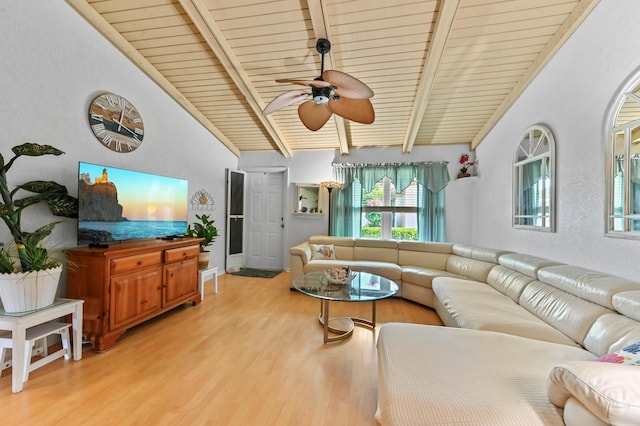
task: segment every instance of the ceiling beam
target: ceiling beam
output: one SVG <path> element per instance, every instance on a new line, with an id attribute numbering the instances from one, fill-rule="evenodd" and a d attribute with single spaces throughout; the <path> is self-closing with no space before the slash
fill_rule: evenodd
<path id="1" fill-rule="evenodd" d="M 220 62 L 245 98 L 257 117 L 284 157 L 292 157 L 292 151 L 275 122 L 272 118 L 264 115 L 262 111 L 266 105 L 226 39 L 209 10 L 201 0 L 178 0 L 181 5 L 214 54 Z"/>
<path id="2" fill-rule="evenodd" d="M 168 80 L 143 56 L 107 21 L 85 0 L 66 0 L 67 3 L 130 60 L 143 72 L 158 85 L 172 98 L 180 105 L 236 156 L 240 157 L 240 150 L 203 114 Z"/>
<path id="3" fill-rule="evenodd" d="M 459 6 L 459 0 L 452 1 L 448 0 L 440 2 L 441 8 L 438 14 L 431 43 L 430 43 L 420 79 L 409 121 L 409 123 L 403 144 L 403 153 L 409 153 L 412 151 L 416 137 L 425 113 L 433 86 L 436 73 L 454 21 L 455 16 Z"/>
<path id="4" fill-rule="evenodd" d="M 474 149 L 478 146 L 491 130 L 529 85 L 538 75 L 555 54 L 601 0 L 581 0 L 579 4 L 575 7 L 570 15 L 562 24 L 559 29 L 552 37 L 520 80 L 512 89 L 504 100 L 477 134 L 471 142 L 471 148 Z"/>
<path id="5" fill-rule="evenodd" d="M 331 41 L 327 7 L 325 0 L 307 0 L 307 4 L 311 18 L 315 39 L 324 38 Z M 336 114 L 333 115 L 338 140 L 340 153 L 346 156 L 349 152 L 349 142 L 347 137 L 346 124 L 344 119 Z M 331 52 L 325 56 L 325 69 L 335 69 Z"/>

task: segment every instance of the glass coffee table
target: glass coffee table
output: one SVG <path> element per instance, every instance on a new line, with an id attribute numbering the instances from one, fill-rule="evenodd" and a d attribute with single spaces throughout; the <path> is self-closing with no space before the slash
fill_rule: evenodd
<path id="1" fill-rule="evenodd" d="M 382 299 L 390 297 L 398 292 L 398 285 L 392 280 L 373 274 L 365 272 L 356 272 L 355 278 L 347 285 L 334 284 L 327 282 L 323 272 L 313 272 L 294 278 L 293 287 L 298 291 L 304 294 L 321 300 L 320 314 L 318 318 L 324 329 L 324 344 L 343 340 L 351 336 L 356 324 L 375 329 L 376 321 L 376 301 Z M 330 318 L 329 313 L 329 305 L 330 301 L 351 302 L 372 302 L 372 315 L 371 320 L 354 317 L 348 317 Z M 337 335 L 329 337 L 329 332 Z"/>

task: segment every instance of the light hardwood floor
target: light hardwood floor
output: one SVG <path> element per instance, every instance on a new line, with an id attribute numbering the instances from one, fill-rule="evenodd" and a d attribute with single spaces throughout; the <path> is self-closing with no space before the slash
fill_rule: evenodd
<path id="1" fill-rule="evenodd" d="M 227 274 L 220 277 L 218 294 L 213 295 L 211 282 L 207 283 L 204 301 L 196 307 L 185 305 L 128 331 L 110 351 L 98 355 L 86 344 L 81 362 L 59 360 L 32 372 L 21 394 L 11 394 L 11 371 L 6 369 L 0 380 L 0 423 L 4 425 L 32 424 L 107 425 L 377 425 L 374 416 L 377 400 L 377 357 L 375 345 L 377 333 L 357 326 L 351 338 L 343 342 L 323 345 L 322 330 L 317 318 L 320 301 L 289 289 L 287 272 L 272 279 L 239 277 Z M 435 312 L 423 306 L 398 299 L 378 301 L 377 309 L 378 326 L 386 322 L 441 323 Z M 369 317 L 371 312 L 370 303 L 332 303 L 331 316 L 347 315 Z"/>

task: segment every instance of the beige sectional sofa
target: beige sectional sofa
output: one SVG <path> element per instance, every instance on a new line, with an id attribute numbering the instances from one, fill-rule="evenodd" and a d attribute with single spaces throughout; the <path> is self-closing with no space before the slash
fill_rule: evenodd
<path id="1" fill-rule="evenodd" d="M 448 327 L 392 323 L 381 326 L 378 339 L 378 421 L 384 425 L 441 425 L 448 424 L 529 425 L 566 424 L 571 425 L 640 424 L 640 368 L 634 365 L 597 362 L 598 357 L 615 352 L 640 341 L 640 284 L 605 274 L 528 255 L 458 244 L 382 241 L 316 236 L 290 250 L 291 276 L 324 269 L 329 265 L 349 264 L 354 270 L 367 270 L 398 281 L 402 297 L 433 307 Z M 321 247 L 325 256 L 314 256 L 320 246 L 333 246 L 333 258 L 327 258 L 331 250 Z"/>

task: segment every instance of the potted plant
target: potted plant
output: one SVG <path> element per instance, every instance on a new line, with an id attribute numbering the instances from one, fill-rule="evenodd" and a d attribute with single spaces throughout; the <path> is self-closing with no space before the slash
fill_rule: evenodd
<path id="1" fill-rule="evenodd" d="M 199 269 L 204 269 L 208 268 L 210 257 L 210 252 L 205 249 L 212 244 L 218 235 L 217 229 L 214 225 L 214 221 L 209 219 L 209 215 L 204 214 L 200 215 L 196 214 L 196 218 L 201 222 L 188 225 L 187 235 L 191 237 L 204 238 L 200 243 Z"/>
<path id="2" fill-rule="evenodd" d="M 48 306 L 54 302 L 63 263 L 62 259 L 52 255 L 47 248 L 42 245 L 43 240 L 50 235 L 58 221 L 47 224 L 31 232 L 22 230 L 22 213 L 27 207 L 44 202 L 55 216 L 77 217 L 77 199 L 68 194 L 66 187 L 55 182 L 35 180 L 17 186 L 10 190 L 6 174 L 18 158 L 24 156 L 61 155 L 65 153 L 49 145 L 42 145 L 31 143 L 26 143 L 12 148 L 14 156 L 7 162 L 0 154 L 0 216 L 10 231 L 13 241 L 0 249 L 0 299 L 6 312 L 12 313 L 33 310 Z M 22 190 L 31 194 L 18 199 Z"/>
<path id="3" fill-rule="evenodd" d="M 470 177 L 471 175 L 472 174 L 468 173 L 468 169 L 473 166 L 477 162 L 469 161 L 470 159 L 469 154 L 465 153 L 460 156 L 459 163 L 461 164 L 461 168 L 459 174 L 458 173 L 458 178 Z"/>

